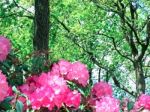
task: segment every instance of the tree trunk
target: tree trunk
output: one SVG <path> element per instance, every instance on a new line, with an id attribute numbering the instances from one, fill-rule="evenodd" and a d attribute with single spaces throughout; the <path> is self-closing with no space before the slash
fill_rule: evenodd
<path id="1" fill-rule="evenodd" d="M 138 96 L 143 93 L 145 93 L 145 80 L 143 71 L 142 62 L 143 61 L 135 61 L 134 64 L 135 73 L 136 77 L 136 84 L 137 96 Z"/>
<path id="2" fill-rule="evenodd" d="M 35 29 L 33 43 L 34 50 L 37 52 L 37 50 L 40 54 L 41 52 L 43 56 L 44 53 L 45 55 L 48 59 L 48 52 L 47 54 L 48 50 L 49 36 L 49 12 L 50 14 L 49 7 L 49 0 L 35 0 L 35 26 L 34 25 Z"/>
<path id="3" fill-rule="evenodd" d="M 35 0 L 35 10 L 34 27 L 34 33 L 33 44 L 34 52 L 34 56 L 32 60 L 32 70 L 33 74 L 38 74 L 42 72 L 45 68 L 45 63 L 47 63 L 48 58 L 48 54 L 49 46 L 48 48 L 49 42 L 49 15 L 50 11 L 49 10 L 49 0 Z"/>

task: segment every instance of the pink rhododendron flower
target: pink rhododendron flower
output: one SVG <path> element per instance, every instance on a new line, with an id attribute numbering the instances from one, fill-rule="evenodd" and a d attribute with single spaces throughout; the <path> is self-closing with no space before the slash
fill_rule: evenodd
<path id="1" fill-rule="evenodd" d="M 40 73 L 42 74 L 38 77 L 37 82 L 41 85 L 39 86 L 46 85 L 47 85 L 49 80 L 50 75 L 47 75 L 49 74 L 42 72 L 44 73 Z"/>
<path id="2" fill-rule="evenodd" d="M 73 106 L 77 108 L 79 106 L 80 102 L 80 94 L 74 91 L 75 92 L 71 92 L 71 91 L 68 87 L 66 81 L 63 77 L 56 75 L 51 75 L 49 71 L 48 73 L 42 73 L 38 78 L 36 77 L 32 78 L 28 78 L 27 83 L 21 86 L 20 85 L 20 90 L 24 92 L 29 98 L 31 102 L 32 108 L 37 110 L 41 108 L 42 107 L 46 107 L 50 110 L 52 110 L 54 107 L 55 106 L 58 108 L 62 107 L 63 104 L 67 102 L 67 106 Z M 36 79 L 36 81 L 34 80 L 32 79 Z M 67 97 L 67 101 L 66 99 Z M 69 99 L 71 100 L 68 100 Z"/>
<path id="3" fill-rule="evenodd" d="M 79 93 L 77 92 L 79 91 L 73 90 L 75 91 L 71 91 L 70 94 L 69 92 L 65 101 L 65 103 L 68 107 L 72 107 L 77 108 L 79 107 L 81 98 L 81 94 Z"/>
<path id="4" fill-rule="evenodd" d="M 67 95 L 69 91 L 69 89 L 65 80 L 64 79 L 64 78 L 57 76 L 50 76 L 49 78 L 48 85 L 53 88 L 54 94 L 55 95 L 54 100 L 55 105 L 59 108 L 61 107 L 63 103 L 66 98 Z"/>
<path id="5" fill-rule="evenodd" d="M 92 95 L 96 97 L 108 96 L 112 96 L 112 88 L 108 83 L 104 82 L 99 82 L 95 84 L 92 89 Z"/>
<path id="6" fill-rule="evenodd" d="M 6 80 L 6 78 L 4 74 L 3 75 L 2 71 L 0 71 L 0 102 L 4 100 L 6 96 L 7 97 L 9 95 L 9 91 L 10 89 Z"/>
<path id="7" fill-rule="evenodd" d="M 50 73 L 52 75 L 58 75 L 59 77 L 60 74 L 59 65 L 55 63 L 52 65 L 52 67 Z"/>
<path id="8" fill-rule="evenodd" d="M 134 108 L 135 110 L 139 110 L 142 106 L 144 109 L 150 110 L 150 96 L 145 94 L 142 94 L 139 98 L 135 103 Z"/>
<path id="9" fill-rule="evenodd" d="M 26 79 L 26 83 L 29 83 L 27 84 L 32 83 L 37 83 L 37 81 L 39 77 L 37 75 L 33 75 L 31 76 Z"/>
<path id="10" fill-rule="evenodd" d="M 13 96 L 13 92 L 12 87 L 9 87 L 8 92 L 8 96 Z"/>
<path id="11" fill-rule="evenodd" d="M 42 107 L 46 107 L 50 109 L 51 111 L 54 106 L 54 102 L 53 104 L 54 98 L 54 92 L 51 87 L 47 86 L 43 86 L 41 87 L 36 89 L 36 91 L 32 94 L 30 96 L 30 98 L 29 96 L 32 106 L 33 109 L 40 109 Z"/>
<path id="12" fill-rule="evenodd" d="M 67 61 L 63 60 L 61 60 L 58 62 L 60 74 L 63 75 L 67 75 L 70 69 L 71 65 L 71 63 Z"/>
<path id="13" fill-rule="evenodd" d="M 64 76 L 65 77 L 68 73 L 71 66 L 71 63 L 65 60 L 61 60 L 56 64 L 57 63 L 53 64 L 52 68 L 50 72 L 51 75 L 57 75 Z"/>
<path id="14" fill-rule="evenodd" d="M 80 84 L 85 87 L 88 83 L 89 77 L 89 73 L 85 65 L 79 62 L 76 62 L 72 64 L 68 74 L 67 75 L 67 79 L 70 80 L 74 80 L 78 82 Z"/>
<path id="15" fill-rule="evenodd" d="M 31 76 L 27 78 L 26 83 L 18 87 L 18 88 L 22 93 L 26 95 L 30 98 L 33 93 L 35 92 L 38 87 L 40 87 L 40 84 L 36 81 L 38 81 L 38 76 L 34 75 L 35 76 Z M 26 98 L 24 97 L 19 97 L 18 101 L 19 99 L 24 105 L 24 111 L 27 107 L 26 102 Z"/>
<path id="16" fill-rule="evenodd" d="M 33 93 L 36 89 L 37 88 L 40 86 L 38 82 L 36 81 L 38 81 L 38 77 L 34 75 L 35 76 L 31 76 L 27 78 L 26 83 L 21 86 L 18 87 L 22 93 L 27 94 L 25 95 L 29 95 Z"/>
<path id="17" fill-rule="evenodd" d="M 105 97 L 100 97 L 102 98 L 98 101 L 97 99 L 96 103 L 96 107 L 95 105 L 96 111 L 94 112 L 119 112 L 120 108 L 119 105 L 120 105 L 118 100 L 112 97 L 107 97 L 109 96 Z"/>
<path id="18" fill-rule="evenodd" d="M 6 38 L 2 36 L 0 36 L 0 61 L 4 61 L 6 58 L 9 52 L 10 52 L 11 46 L 9 39 Z"/>
<path id="19" fill-rule="evenodd" d="M 71 63 L 67 61 L 63 60 L 61 60 L 56 64 L 57 63 L 53 64 L 52 68 L 50 72 L 51 75 L 57 75 L 63 77 L 68 80 L 73 81 L 74 81 L 79 84 L 80 84 L 85 87 L 87 85 L 89 78 L 89 73 L 85 65 L 79 62 Z"/>

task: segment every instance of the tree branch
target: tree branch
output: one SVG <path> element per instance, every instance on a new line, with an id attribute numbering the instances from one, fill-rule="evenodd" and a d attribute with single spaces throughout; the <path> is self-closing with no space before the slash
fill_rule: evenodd
<path id="1" fill-rule="evenodd" d="M 145 53 L 149 45 L 150 37 L 150 19 L 147 24 L 147 36 L 145 40 L 145 44 L 142 45 L 142 47 L 140 55 L 138 56 L 138 60 L 142 60 L 144 55 L 145 55 Z"/>
<path id="2" fill-rule="evenodd" d="M 0 16 L 0 18 L 7 18 L 15 16 L 19 17 L 23 17 L 31 19 L 35 19 L 34 18 L 33 16 L 25 15 L 20 15 L 16 13 L 12 13 L 12 14 Z"/>
<path id="3" fill-rule="evenodd" d="M 34 15 L 33 13 L 22 6 L 21 6 L 14 0 L 13 1 L 14 3 L 17 7 L 22 9 L 29 13 L 33 14 Z"/>
<path id="4" fill-rule="evenodd" d="M 129 91 L 125 86 L 120 84 L 120 83 L 114 75 L 113 74 L 112 78 L 114 82 L 115 85 L 123 90 L 131 95 L 135 97 L 136 95 L 137 94 L 132 91 Z"/>
<path id="5" fill-rule="evenodd" d="M 61 21 L 53 14 L 51 14 L 52 18 L 53 16 L 55 20 L 62 25 L 65 30 L 69 33 L 70 33 L 70 29 Z"/>
<path id="6" fill-rule="evenodd" d="M 138 44 L 143 45 L 140 41 L 139 37 L 134 27 L 125 19 L 125 23 L 128 25 L 131 30 L 131 32 L 132 30 L 134 34 L 137 42 Z"/>
<path id="7" fill-rule="evenodd" d="M 106 35 L 107 34 L 100 33 L 98 34 L 106 37 L 112 39 L 113 45 L 116 51 L 117 51 L 119 55 L 131 61 L 132 63 L 133 61 L 133 60 L 127 56 L 123 54 L 118 50 L 114 37 Z"/>

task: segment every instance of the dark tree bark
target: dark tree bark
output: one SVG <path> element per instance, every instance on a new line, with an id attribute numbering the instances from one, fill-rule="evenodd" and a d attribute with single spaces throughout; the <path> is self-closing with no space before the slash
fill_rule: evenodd
<path id="1" fill-rule="evenodd" d="M 34 20 L 35 26 L 34 25 L 35 29 L 33 42 L 33 46 L 35 51 L 44 54 L 48 59 L 48 52 L 47 54 L 48 50 L 49 36 L 49 12 L 50 14 L 49 7 L 49 0 L 35 0 L 35 22 Z"/>
<path id="2" fill-rule="evenodd" d="M 138 96 L 143 93 L 145 93 L 145 80 L 144 75 L 142 62 L 140 61 L 141 62 L 135 61 L 134 66 L 136 77 L 136 86 L 137 94 Z"/>

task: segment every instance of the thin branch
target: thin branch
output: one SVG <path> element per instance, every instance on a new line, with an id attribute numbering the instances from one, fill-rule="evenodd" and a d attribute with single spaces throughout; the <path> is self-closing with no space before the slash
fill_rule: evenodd
<path id="1" fill-rule="evenodd" d="M 143 45 L 140 41 L 139 37 L 134 27 L 125 19 L 125 22 L 133 32 L 137 41 L 138 44 Z"/>
<path id="2" fill-rule="evenodd" d="M 7 18 L 15 16 L 19 17 L 23 17 L 31 19 L 35 19 L 34 18 L 33 16 L 25 15 L 20 15 L 17 13 L 12 13 L 12 14 L 0 16 L 0 18 Z"/>
<path id="3" fill-rule="evenodd" d="M 127 59 L 131 61 L 132 63 L 133 61 L 133 60 L 127 56 L 123 54 L 118 50 L 114 37 L 106 35 L 107 34 L 100 33 L 98 34 L 106 37 L 112 39 L 113 45 L 115 49 L 118 53 L 118 54 Z"/>
<path id="4" fill-rule="evenodd" d="M 120 83 L 114 75 L 113 74 L 112 78 L 114 82 L 115 85 L 123 90 L 131 95 L 135 97 L 136 95 L 136 93 L 132 91 L 129 91 L 125 86 L 120 84 Z"/>
<path id="5" fill-rule="evenodd" d="M 53 14 L 51 14 L 52 18 L 53 16 L 55 20 L 62 25 L 65 30 L 69 33 L 70 33 L 70 29 L 61 21 Z"/>
<path id="6" fill-rule="evenodd" d="M 150 19 L 147 24 L 147 36 L 145 40 L 145 44 L 142 45 L 142 47 L 140 55 L 138 57 L 139 60 L 142 60 L 144 55 L 145 55 L 145 53 L 149 45 L 150 39 Z"/>
<path id="7" fill-rule="evenodd" d="M 22 6 L 21 6 L 14 0 L 13 1 L 14 3 L 17 7 L 22 9 L 29 13 L 30 13 L 34 15 L 34 13 L 33 13 Z"/>

